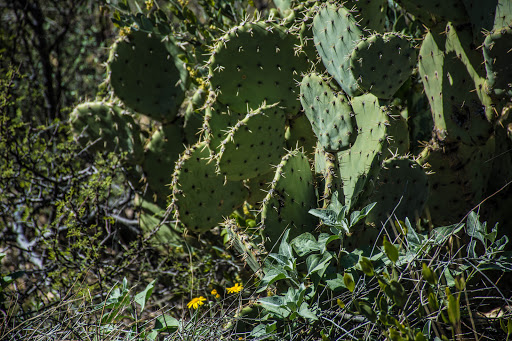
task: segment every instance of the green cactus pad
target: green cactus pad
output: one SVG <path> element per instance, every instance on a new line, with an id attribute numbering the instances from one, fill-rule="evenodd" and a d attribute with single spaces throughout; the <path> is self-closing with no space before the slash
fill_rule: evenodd
<path id="1" fill-rule="evenodd" d="M 258 208 L 265 197 L 270 187 L 270 185 L 274 177 L 275 173 L 276 172 L 272 171 L 265 174 L 255 177 L 248 179 L 245 183 L 246 187 L 248 187 L 249 191 L 249 196 L 247 201 L 250 205 Z"/>
<path id="2" fill-rule="evenodd" d="M 404 220 L 407 216 L 412 220 L 421 215 L 429 193 L 429 187 L 426 172 L 417 162 L 406 157 L 399 157 L 386 160 L 383 164 L 376 181 L 372 195 L 367 199 L 368 203 L 377 202 L 376 206 L 372 209 L 366 219 L 367 223 L 375 224 L 379 228 L 387 219 L 390 216 L 399 220 Z"/>
<path id="3" fill-rule="evenodd" d="M 290 229 L 290 240 L 302 233 L 313 231 L 318 223 L 317 218 L 307 212 L 310 210 L 317 207 L 317 200 L 313 181 L 313 177 L 307 157 L 301 151 L 295 150 L 285 155 L 277 168 L 276 172 L 269 191 L 263 202 L 261 216 L 262 221 L 263 233 L 267 250 L 270 250 L 279 240 L 286 228 Z"/>
<path id="4" fill-rule="evenodd" d="M 491 32 L 486 38 L 483 45 L 483 51 L 485 59 L 485 63 L 487 74 L 487 87 L 498 97 L 504 97 L 510 100 L 512 93 L 512 28 L 503 28 L 498 31 Z"/>
<path id="5" fill-rule="evenodd" d="M 206 108 L 203 126 L 203 130 L 205 131 L 205 139 L 208 140 L 210 148 L 214 152 L 216 152 L 228 133 L 230 129 L 246 116 L 245 111 L 243 113 L 235 112 L 226 108 L 221 104 L 217 102 Z"/>
<path id="6" fill-rule="evenodd" d="M 468 13 L 472 27 L 475 44 L 480 44 L 483 39 L 486 32 L 497 31 L 504 27 L 509 27 L 512 22 L 512 2 L 508 0 L 479 1 L 469 0 L 462 0 Z"/>
<path id="7" fill-rule="evenodd" d="M 127 152 L 126 161 L 132 164 L 137 164 L 143 161 L 143 148 L 140 136 L 140 131 L 138 127 L 131 116 L 115 105 L 109 103 L 97 102 L 88 102 L 79 105 L 72 111 L 70 121 L 74 132 L 78 137 L 78 142 L 84 147 L 88 146 L 90 150 L 102 152 Z"/>
<path id="8" fill-rule="evenodd" d="M 158 197 L 158 201 L 162 200 L 165 202 L 166 198 L 171 194 L 171 190 L 169 186 L 172 180 L 172 174 L 174 170 L 175 163 L 178 159 L 180 155 L 185 149 L 183 141 L 183 132 L 181 127 L 175 123 L 170 125 L 163 126 L 154 132 L 146 148 L 144 161 L 142 167 L 146 176 L 146 180 L 150 188 Z"/>
<path id="9" fill-rule="evenodd" d="M 409 129 L 407 121 L 401 114 L 396 115 L 392 115 L 388 120 L 390 124 L 388 129 L 389 139 L 389 144 L 385 153 L 384 151 L 384 159 L 385 159 L 392 155 L 405 155 L 409 153 L 410 145 L 409 133 Z"/>
<path id="10" fill-rule="evenodd" d="M 448 224 L 461 220 L 467 212 L 476 206 L 482 200 L 490 174 L 492 164 L 491 160 L 494 150 L 494 138 L 490 138 L 486 145 L 480 147 L 457 144 L 442 148 L 437 145 L 428 145 L 420 155 L 418 161 L 429 172 L 428 179 L 430 186 L 430 194 L 426 206 L 435 225 Z"/>
<path id="11" fill-rule="evenodd" d="M 225 181 L 224 177 L 216 174 L 214 162 L 209 162 L 210 152 L 205 141 L 184 151 L 176 164 L 172 179 L 173 192 L 172 197 L 172 205 L 176 211 L 177 217 L 189 230 L 200 233 L 207 231 L 214 227 L 233 211 L 242 205 L 247 195 L 247 191 L 241 182 Z"/>
<path id="12" fill-rule="evenodd" d="M 214 48 L 209 63 L 210 73 L 209 77 L 212 88 L 217 92 L 217 100 L 235 112 L 246 112 L 250 109 L 257 109 L 265 100 L 267 104 L 273 104 L 279 102 L 279 106 L 287 108 L 290 113 L 298 112 L 300 105 L 297 99 L 298 94 L 297 83 L 300 79 L 300 74 L 305 71 L 309 65 L 306 57 L 303 53 L 295 56 L 294 48 L 301 43 L 295 35 L 287 34 L 286 30 L 272 23 L 256 22 L 258 23 L 247 23 L 230 29 L 226 35 L 219 39 Z"/>
<path id="13" fill-rule="evenodd" d="M 354 96 L 361 93 L 356 81 L 350 69 L 350 62 L 349 57 L 352 50 L 360 39 L 364 36 L 356 20 L 346 8 L 337 6 L 332 4 L 327 4 L 321 8 L 315 16 L 313 22 L 313 30 L 315 45 L 325 67 L 346 93 L 350 96 Z"/>
<path id="14" fill-rule="evenodd" d="M 312 129 L 311 124 L 304 112 L 303 111 L 296 115 L 288 121 L 288 125 L 285 134 L 286 144 L 286 148 L 289 150 L 295 149 L 300 147 L 304 148 L 305 153 L 309 156 L 313 155 L 317 141 L 315 134 Z"/>
<path id="15" fill-rule="evenodd" d="M 468 145 L 480 145 L 486 142 L 492 131 L 492 127 L 487 120 L 485 107 L 481 102 L 475 90 L 475 85 L 464 64 L 454 52 L 445 53 L 438 44 L 432 33 L 429 32 L 423 42 L 419 56 L 419 69 L 427 96 L 429 100 L 434 121 L 436 137 L 444 142 L 462 142 Z"/>
<path id="16" fill-rule="evenodd" d="M 110 77 L 110 81 L 115 93 L 127 106 L 156 120 L 169 122 L 174 119 L 184 98 L 188 80 L 188 74 L 183 63 L 178 57 L 181 51 L 169 37 L 164 38 L 139 31 L 132 31 L 128 36 L 120 38 L 113 46 L 108 63 L 108 70 Z"/>
<path id="17" fill-rule="evenodd" d="M 351 10 L 355 18 L 361 26 L 367 29 L 379 32 L 383 32 L 385 28 L 387 12 L 388 0 L 349 0 L 344 3 L 345 7 Z"/>
<path id="18" fill-rule="evenodd" d="M 370 92 L 379 98 L 390 99 L 410 76 L 417 62 L 416 53 L 409 39 L 397 33 L 387 33 L 383 35 L 377 33 L 359 41 L 352 51 L 350 58 L 350 66 L 353 74 L 357 81 L 359 86 L 364 90 Z"/>
<path id="19" fill-rule="evenodd" d="M 388 144 L 387 138 L 388 134 L 389 119 L 386 112 L 383 111 L 377 98 L 370 94 L 352 98 L 352 107 L 354 111 L 358 129 L 357 139 L 351 149 L 338 153 L 340 168 L 341 179 L 343 180 L 343 191 L 345 195 L 345 205 L 353 207 L 364 188 L 368 180 L 375 177 L 378 173 L 383 151 L 387 150 Z"/>
<path id="20" fill-rule="evenodd" d="M 469 22 L 468 16 L 463 3 L 461 0 L 433 0 L 429 1 L 415 0 L 397 0 L 398 3 L 408 12 L 412 14 L 417 18 L 424 22 L 427 26 L 432 27 L 439 23 L 452 22 L 456 24 L 461 24 Z"/>
<path id="21" fill-rule="evenodd" d="M 274 165 L 278 164 L 281 158 L 284 153 L 285 139 L 284 139 L 286 116 L 283 110 L 275 106 L 273 107 L 262 107 L 255 111 L 248 113 L 244 119 L 236 123 L 229 131 L 219 147 L 219 152 L 217 155 L 217 168 L 219 173 L 231 181 L 236 181 L 255 177 L 269 172 Z"/>
<path id="22" fill-rule="evenodd" d="M 301 102 L 307 117 L 311 123 L 312 128 L 316 135 L 324 150 L 331 152 L 337 152 L 349 148 L 356 138 L 356 128 L 354 114 L 346 97 L 341 93 L 335 94 L 326 81 L 316 74 L 312 74 L 304 77 L 301 83 Z"/>

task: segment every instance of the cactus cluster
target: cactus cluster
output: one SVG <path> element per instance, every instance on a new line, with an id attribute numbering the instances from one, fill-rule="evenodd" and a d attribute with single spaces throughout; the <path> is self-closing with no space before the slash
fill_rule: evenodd
<path id="1" fill-rule="evenodd" d="M 365 221 L 367 225 L 379 227 L 390 218 L 396 219 L 429 217 L 435 223 L 455 223 L 487 196 L 511 179 L 512 116 L 509 102 L 512 96 L 510 58 L 512 54 L 512 8 L 507 0 L 489 2 L 487 16 L 470 1 L 401 1 L 349 1 L 344 4 L 280 1 L 267 19 L 244 19 L 217 35 L 212 31 L 211 41 L 195 50 L 178 40 L 187 36 L 173 25 L 174 34 L 161 34 L 161 19 L 150 12 L 145 14 L 144 27 L 134 24 L 113 46 L 108 65 L 108 82 L 112 96 L 101 101 L 81 104 L 74 110 L 72 122 L 81 143 L 105 150 L 126 153 L 125 161 L 137 168 L 147 184 L 143 200 L 154 201 L 163 211 L 168 207 L 180 225 L 198 234 L 214 228 L 245 202 L 252 204 L 260 218 L 261 242 L 269 248 L 276 243 L 287 227 L 293 235 L 314 230 L 320 222 L 307 212 L 312 208 L 326 207 L 335 192 L 339 201 L 354 210 L 373 201 L 379 203 Z M 394 30 L 400 23 L 390 24 L 389 12 L 405 13 L 426 28 L 420 40 Z M 487 206 L 493 219 L 502 219 L 511 212 Z M 197 55 L 202 51 L 208 53 L 207 61 Z M 357 244 L 358 233 L 353 233 L 350 240 Z"/>

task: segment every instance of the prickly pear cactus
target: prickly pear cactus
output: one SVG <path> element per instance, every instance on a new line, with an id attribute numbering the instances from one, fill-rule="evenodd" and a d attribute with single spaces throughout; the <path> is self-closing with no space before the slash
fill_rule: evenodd
<path id="1" fill-rule="evenodd" d="M 317 201 L 313 177 L 308 158 L 300 150 L 294 150 L 285 155 L 278 166 L 267 195 L 263 201 L 261 212 L 261 224 L 267 250 L 272 249 L 276 244 L 286 229 L 290 228 L 290 240 L 303 232 L 312 231 L 318 222 L 316 218 L 308 213 L 309 210 L 317 207 Z"/>
<path id="2" fill-rule="evenodd" d="M 386 222 L 389 217 L 394 220 L 403 220 L 407 217 L 413 218 L 421 216 L 429 194 L 429 187 L 426 172 L 416 161 L 407 157 L 398 157 L 385 160 L 375 182 L 375 187 L 372 194 L 367 200 L 368 203 L 377 202 L 376 206 L 372 209 L 366 219 L 366 222 L 373 224 L 379 227 Z"/>
<path id="3" fill-rule="evenodd" d="M 300 80 L 301 75 L 308 67 L 307 57 L 303 54 L 295 55 L 295 46 L 301 45 L 297 37 L 288 33 L 285 29 L 271 22 L 246 22 L 229 30 L 227 34 L 220 38 L 213 49 L 209 63 L 209 79 L 212 89 L 217 92 L 217 100 L 234 112 L 246 112 L 250 109 L 257 109 L 265 101 L 268 105 L 276 103 L 287 109 L 289 113 L 295 113 L 299 111 L 300 104 L 297 100 L 298 91 L 296 83 Z"/>
<path id="4" fill-rule="evenodd" d="M 319 55 L 326 69 L 349 96 L 355 96 L 362 92 L 359 87 L 355 78 L 350 69 L 350 60 L 348 57 L 360 39 L 363 38 L 363 32 L 357 21 L 345 7 L 333 4 L 325 4 L 318 12 L 315 16 L 313 22 L 313 27 L 314 41 Z"/>
<path id="5" fill-rule="evenodd" d="M 209 162 L 210 152 L 206 143 L 202 142 L 189 148 L 184 151 L 177 162 L 172 178 L 172 205 L 175 210 L 177 219 L 193 232 L 205 232 L 216 226 L 223 221 L 223 217 L 227 216 L 234 210 L 242 205 L 247 195 L 247 191 L 244 187 L 242 182 L 225 181 L 224 177 L 217 174 L 215 163 Z"/>
<path id="6" fill-rule="evenodd" d="M 375 177 L 379 172 L 382 153 L 387 149 L 388 143 L 387 139 L 388 133 L 389 119 L 386 112 L 381 107 L 379 101 L 376 97 L 370 94 L 352 98 L 352 107 L 354 111 L 358 129 L 357 139 L 350 149 L 338 153 L 340 171 L 340 175 L 343 182 L 343 191 L 345 195 L 345 205 L 352 207 L 356 204 L 359 195 L 363 190 L 368 180 Z"/>
<path id="7" fill-rule="evenodd" d="M 493 92 L 494 96 L 501 97 L 508 99 L 512 98 L 512 66 L 510 62 L 512 55 L 512 28 L 502 28 L 497 31 L 490 32 L 484 41 L 483 50 L 485 60 L 485 64 L 487 72 L 487 87 L 489 91 Z"/>
<path id="8" fill-rule="evenodd" d="M 304 112 L 301 112 L 288 120 L 286 131 L 285 130 L 286 147 L 289 151 L 300 147 L 304 148 L 306 155 L 310 156 L 314 153 L 317 141 L 316 135 L 313 131 L 311 124 Z"/>
<path id="9" fill-rule="evenodd" d="M 185 91 L 188 85 L 188 73 L 183 63 L 177 56 L 184 52 L 175 45 L 174 41 L 168 36 L 164 38 L 155 34 L 131 30 L 130 34 L 122 37 L 114 44 L 108 62 L 108 69 L 110 81 L 115 94 L 128 106 L 137 112 L 145 114 L 158 121 L 169 122 L 174 119 L 185 96 Z"/>
<path id="10" fill-rule="evenodd" d="M 275 106 L 269 107 L 264 106 L 247 114 L 245 118 L 239 121 L 227 132 L 226 137 L 221 143 L 219 147 L 219 152 L 216 156 L 217 168 L 218 172 L 228 180 L 233 181 L 238 181 L 262 175 L 271 171 L 273 165 L 278 164 L 284 152 L 285 140 L 284 138 L 286 118 L 283 110 Z"/>
<path id="11" fill-rule="evenodd" d="M 171 194 L 170 184 L 171 180 L 170 174 L 173 172 L 175 163 L 178 159 L 185 148 L 183 141 L 183 133 L 180 125 L 166 125 L 159 128 L 155 131 L 146 147 L 142 167 L 146 176 L 145 177 L 150 189 L 157 197 L 157 202 L 162 203 L 164 208 L 167 197 Z"/>
<path id="12" fill-rule="evenodd" d="M 486 117 L 486 109 L 480 101 L 476 92 L 474 83 L 463 63 L 454 52 L 445 53 L 439 43 L 444 39 L 434 37 L 433 33 L 428 33 L 423 42 L 419 55 L 419 69 L 432 112 L 437 138 L 442 141 L 451 142 L 460 142 L 470 145 L 480 145 L 486 142 L 492 132 L 492 127 Z"/>
<path id="13" fill-rule="evenodd" d="M 126 152 L 126 161 L 132 164 L 140 163 L 143 159 L 143 149 L 142 142 L 140 138 L 140 130 L 130 115 L 114 104 L 101 102 L 87 102 L 76 107 L 71 114 L 71 125 L 79 143 L 83 146 L 95 151 L 106 151 L 120 153 Z"/>
<path id="14" fill-rule="evenodd" d="M 373 94 L 379 98 L 386 99 L 390 99 L 410 76 L 416 64 L 416 53 L 409 39 L 397 33 L 387 33 L 383 34 L 374 34 L 366 38 L 361 39 L 353 49 L 350 58 L 350 69 L 354 76 L 360 88 Z"/>
<path id="15" fill-rule="evenodd" d="M 336 93 L 331 89 L 326 81 L 316 74 L 311 74 L 304 77 L 301 83 L 301 93 L 300 97 L 302 105 L 313 130 L 324 150 L 331 152 L 336 152 L 344 150 L 350 147 L 355 142 L 357 128 L 352 109 L 347 98 L 341 93 Z"/>

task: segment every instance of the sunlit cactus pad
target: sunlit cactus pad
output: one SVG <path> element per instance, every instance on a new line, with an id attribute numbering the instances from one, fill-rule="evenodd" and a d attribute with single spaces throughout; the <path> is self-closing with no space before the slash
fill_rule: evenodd
<path id="1" fill-rule="evenodd" d="M 242 205 L 248 193 L 242 182 L 225 181 L 224 177 L 216 174 L 214 162 L 209 162 L 210 152 L 206 143 L 202 142 L 184 151 L 178 161 L 172 178 L 173 194 L 172 204 L 177 211 L 177 218 L 190 230 L 196 232 L 204 232 L 213 228 L 234 210 Z"/>
<path id="2" fill-rule="evenodd" d="M 279 102 L 279 106 L 287 108 L 290 113 L 299 112 L 300 104 L 297 98 L 298 94 L 297 83 L 301 78 L 300 73 L 306 71 L 308 64 L 305 54 L 295 55 L 295 48 L 301 44 L 297 36 L 288 34 L 286 30 L 272 23 L 257 22 L 255 23 L 245 23 L 229 30 L 227 34 L 219 39 L 214 48 L 209 62 L 211 87 L 218 93 L 217 99 L 231 110 L 242 112 L 247 112 L 248 108 L 257 109 L 265 100 L 268 105 Z"/>
<path id="3" fill-rule="evenodd" d="M 269 248 L 273 247 L 278 241 L 286 228 L 290 228 L 290 239 L 302 233 L 310 231 L 317 225 L 317 218 L 307 212 L 310 210 L 317 207 L 317 200 L 315 192 L 315 188 L 308 158 L 300 150 L 294 150 L 285 155 L 282 160 L 277 169 L 269 191 L 263 202 L 262 212 L 261 212 L 263 232 L 265 239 L 265 244 Z"/>
<path id="4" fill-rule="evenodd" d="M 220 151 L 217 156 L 217 165 L 219 173 L 224 176 L 229 180 L 234 181 L 246 179 L 258 176 L 270 172 L 272 167 L 279 163 L 283 154 L 285 154 L 285 137 L 284 139 L 286 115 L 284 111 L 275 106 L 273 107 L 263 107 L 248 113 L 244 119 L 236 123 L 229 131 L 219 147 Z"/>
<path id="5" fill-rule="evenodd" d="M 356 140 L 357 132 L 354 114 L 347 98 L 341 93 L 336 93 L 329 87 L 328 83 L 319 76 L 315 74 L 311 74 L 304 77 L 301 83 L 301 103 L 315 133 L 324 150 L 331 152 L 335 152 L 347 149 Z"/>

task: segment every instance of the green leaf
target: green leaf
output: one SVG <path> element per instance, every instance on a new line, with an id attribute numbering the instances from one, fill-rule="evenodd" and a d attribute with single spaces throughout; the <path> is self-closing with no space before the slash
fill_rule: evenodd
<path id="1" fill-rule="evenodd" d="M 407 296 L 406 292 L 404 288 L 398 281 L 392 280 L 386 288 L 387 292 L 386 292 L 388 295 L 392 300 L 398 307 L 403 307 L 405 304 L 407 300 Z"/>
<path id="2" fill-rule="evenodd" d="M 270 296 L 272 297 L 267 297 L 261 298 L 257 301 L 263 306 L 263 308 L 281 317 L 285 318 L 289 316 L 290 312 L 286 307 L 285 303 L 284 302 L 284 298 L 280 296 Z"/>
<path id="3" fill-rule="evenodd" d="M 436 228 L 431 231 L 431 238 L 434 244 L 441 246 L 449 237 L 458 232 L 466 225 L 462 224 L 455 224 L 453 225 L 441 227 Z"/>
<path id="4" fill-rule="evenodd" d="M 369 320 L 374 323 L 377 319 L 377 314 L 373 309 L 370 304 L 364 301 L 357 299 L 354 302 L 359 313 L 364 316 Z"/>
<path id="5" fill-rule="evenodd" d="M 466 231 L 468 235 L 481 241 L 483 243 L 482 244 L 486 245 L 485 240 L 485 236 L 487 231 L 485 221 L 482 225 L 479 220 L 479 217 L 473 210 L 469 215 L 467 219 L 467 227 Z"/>
<path id="6" fill-rule="evenodd" d="M 388 241 L 386 237 L 384 237 L 383 245 L 384 249 L 385 252 L 388 258 L 389 259 L 394 263 L 396 263 L 398 259 L 398 249 L 393 244 Z"/>
<path id="7" fill-rule="evenodd" d="M 339 235 L 333 235 L 325 233 L 321 233 L 318 238 L 318 244 L 320 248 L 320 253 L 322 254 L 326 252 L 327 246 L 330 243 L 335 240 L 337 240 L 341 238 Z"/>
<path id="8" fill-rule="evenodd" d="M 308 306 L 307 302 L 303 302 L 300 307 L 299 311 L 298 312 L 299 315 L 307 320 L 311 320 L 314 321 L 318 320 L 318 318 L 309 308 L 309 304 Z"/>
<path id="9" fill-rule="evenodd" d="M 328 226 L 336 226 L 337 224 L 337 216 L 336 212 L 333 211 L 328 209 L 311 209 L 307 212 L 321 219 L 324 224 Z"/>
<path id="10" fill-rule="evenodd" d="M 455 326 L 456 325 L 460 322 L 460 295 L 456 298 L 452 295 L 449 289 L 450 288 L 446 288 L 447 299 L 447 303 L 448 317 L 451 324 Z"/>
<path id="11" fill-rule="evenodd" d="M 279 254 L 284 256 L 288 258 L 288 259 L 292 259 L 294 258 L 293 256 L 292 247 L 291 247 L 288 242 L 289 230 L 288 228 L 284 233 L 283 238 L 282 236 L 281 243 L 279 249 Z"/>
<path id="12" fill-rule="evenodd" d="M 309 276 L 314 273 L 317 272 L 320 277 L 322 277 L 325 271 L 326 271 L 330 261 L 332 259 L 332 255 L 327 252 L 322 255 L 314 254 L 310 255 L 306 260 L 307 269 L 308 273 L 307 276 Z"/>
<path id="13" fill-rule="evenodd" d="M 175 318 L 169 315 L 164 314 L 156 318 L 155 323 L 155 325 L 153 329 L 154 330 L 158 332 L 173 332 L 177 330 L 179 326 L 179 321 Z"/>
<path id="14" fill-rule="evenodd" d="M 345 287 L 351 292 L 353 292 L 355 289 L 355 283 L 353 278 L 351 274 L 347 272 L 345 272 L 343 276 Z"/>
<path id="15" fill-rule="evenodd" d="M 293 239 L 290 243 L 297 254 L 301 257 L 307 255 L 307 254 L 316 251 L 320 251 L 321 247 L 312 234 L 307 232 L 300 235 Z"/>
<path id="16" fill-rule="evenodd" d="M 372 262 L 367 258 L 363 256 L 359 261 L 359 264 L 363 272 L 368 276 L 373 276 L 374 274 L 374 268 Z"/>
<path id="17" fill-rule="evenodd" d="M 423 277 L 429 284 L 433 286 L 437 284 L 437 278 L 432 270 L 424 263 L 422 265 L 422 273 Z"/>
<path id="18" fill-rule="evenodd" d="M 287 274 L 277 269 L 272 269 L 267 272 L 265 272 L 265 276 L 264 277 L 261 281 L 260 283 L 260 287 L 257 291 L 257 292 L 261 292 L 267 289 L 268 286 L 279 280 L 284 279 L 288 277 Z"/>
<path id="19" fill-rule="evenodd" d="M 141 313 L 144 309 L 147 301 L 151 295 L 154 289 L 154 285 L 156 281 L 157 280 L 154 280 L 146 286 L 145 290 L 135 295 L 134 301 L 140 305 L 141 307 Z"/>

